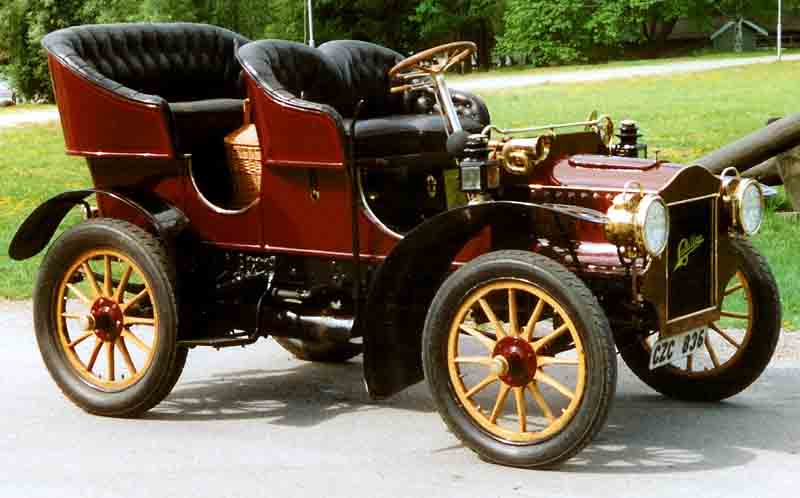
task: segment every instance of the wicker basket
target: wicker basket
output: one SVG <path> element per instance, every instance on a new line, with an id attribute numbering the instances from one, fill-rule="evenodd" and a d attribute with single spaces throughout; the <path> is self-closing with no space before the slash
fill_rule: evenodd
<path id="1" fill-rule="evenodd" d="M 261 151 L 255 126 L 250 123 L 250 111 L 249 100 L 245 100 L 243 108 L 244 116 L 244 125 L 225 137 L 225 142 L 227 161 L 231 172 L 233 183 L 233 197 L 231 203 L 231 208 L 236 209 L 244 208 L 257 199 L 260 193 L 260 188 L 262 168 L 261 159 Z"/>

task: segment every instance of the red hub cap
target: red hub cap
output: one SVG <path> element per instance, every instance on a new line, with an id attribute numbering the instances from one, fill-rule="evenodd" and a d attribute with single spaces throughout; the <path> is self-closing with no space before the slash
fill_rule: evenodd
<path id="1" fill-rule="evenodd" d="M 537 363 L 536 354 L 530 343 L 521 338 L 515 337 L 505 337 L 497 343 L 492 355 L 494 357 L 500 356 L 506 360 L 508 368 L 505 374 L 498 376 L 503 382 L 514 387 L 520 387 L 525 386 L 533 380 L 537 370 Z"/>
<path id="2" fill-rule="evenodd" d="M 123 330 L 124 320 L 123 312 L 119 306 L 114 300 L 104 297 L 100 297 L 94 303 L 90 312 L 94 320 L 95 326 L 95 334 L 104 341 L 109 342 L 114 342 Z"/>

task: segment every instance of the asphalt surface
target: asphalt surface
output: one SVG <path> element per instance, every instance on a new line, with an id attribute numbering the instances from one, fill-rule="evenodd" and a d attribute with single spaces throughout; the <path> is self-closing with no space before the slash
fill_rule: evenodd
<path id="1" fill-rule="evenodd" d="M 270 341 L 228 351 L 195 350 L 173 394 L 141 420 L 119 420 L 91 416 L 74 407 L 59 392 L 42 365 L 33 335 L 29 303 L 0 302 L 0 325 L 4 339 L 0 358 L 5 374 L 0 379 L 0 428 L 0 497 L 273 497 L 308 496 L 377 497 L 389 496 L 560 497 L 794 497 L 800 480 L 800 391 L 796 388 L 800 365 L 796 358 L 796 333 L 782 340 L 781 353 L 757 384 L 728 402 L 708 406 L 669 401 L 650 391 L 622 367 L 617 396 L 608 426 L 588 449 L 556 471 L 534 471 L 505 468 L 482 462 L 447 432 L 423 383 L 385 402 L 371 402 L 362 387 L 360 359 L 339 367 L 296 361 Z"/>

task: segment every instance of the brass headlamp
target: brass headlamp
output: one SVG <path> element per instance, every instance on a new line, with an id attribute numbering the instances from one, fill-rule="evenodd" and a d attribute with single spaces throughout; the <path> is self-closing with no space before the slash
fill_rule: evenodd
<path id="1" fill-rule="evenodd" d="M 760 185 L 755 179 L 742 178 L 735 168 L 725 168 L 721 175 L 723 190 L 723 199 L 730 211 L 732 226 L 741 232 L 749 236 L 756 234 L 762 226 L 764 215 L 764 196 Z"/>
<path id="2" fill-rule="evenodd" d="M 660 196 L 651 194 L 644 194 L 641 189 L 637 192 L 629 192 L 627 186 L 624 192 L 617 195 L 607 213 L 607 222 L 605 226 L 606 238 L 614 244 L 625 249 L 627 257 L 634 257 L 646 253 L 653 257 L 659 257 L 666 248 L 669 234 L 669 214 L 666 204 Z"/>

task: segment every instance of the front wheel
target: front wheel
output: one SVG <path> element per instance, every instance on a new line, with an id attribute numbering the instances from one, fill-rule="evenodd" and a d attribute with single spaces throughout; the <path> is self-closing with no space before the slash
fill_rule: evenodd
<path id="1" fill-rule="evenodd" d="M 596 299 L 581 281 L 560 264 L 539 255 L 520 251 L 500 251 L 477 258 L 451 275 L 438 292 L 428 312 L 423 339 L 423 359 L 426 377 L 441 416 L 453 432 L 468 446 L 483 458 L 496 463 L 524 467 L 550 466 L 568 459 L 585 447 L 604 425 L 616 385 L 616 358 L 608 322 Z"/>
<path id="2" fill-rule="evenodd" d="M 747 240 L 739 239 L 732 242 L 736 252 L 737 273 L 727 284 L 722 297 L 722 316 L 719 321 L 707 323 L 704 347 L 679 363 L 667 365 L 653 370 L 649 369 L 651 347 L 658 334 L 639 333 L 639 337 L 630 344 L 620 348 L 621 357 L 637 376 L 656 391 L 673 398 L 690 401 L 718 401 L 732 396 L 744 390 L 758 378 L 767 366 L 776 348 L 781 328 L 781 308 L 778 287 L 765 259 Z"/>
<path id="3" fill-rule="evenodd" d="M 37 340 L 43 360 L 51 375 L 66 396 L 85 411 L 100 415 L 127 417 L 139 415 L 154 406 L 166 396 L 177 381 L 186 359 L 187 349 L 177 347 L 178 321 L 171 268 L 162 245 L 148 233 L 127 222 L 100 218 L 84 222 L 68 230 L 54 242 L 43 261 L 34 294 L 34 315 Z"/>

